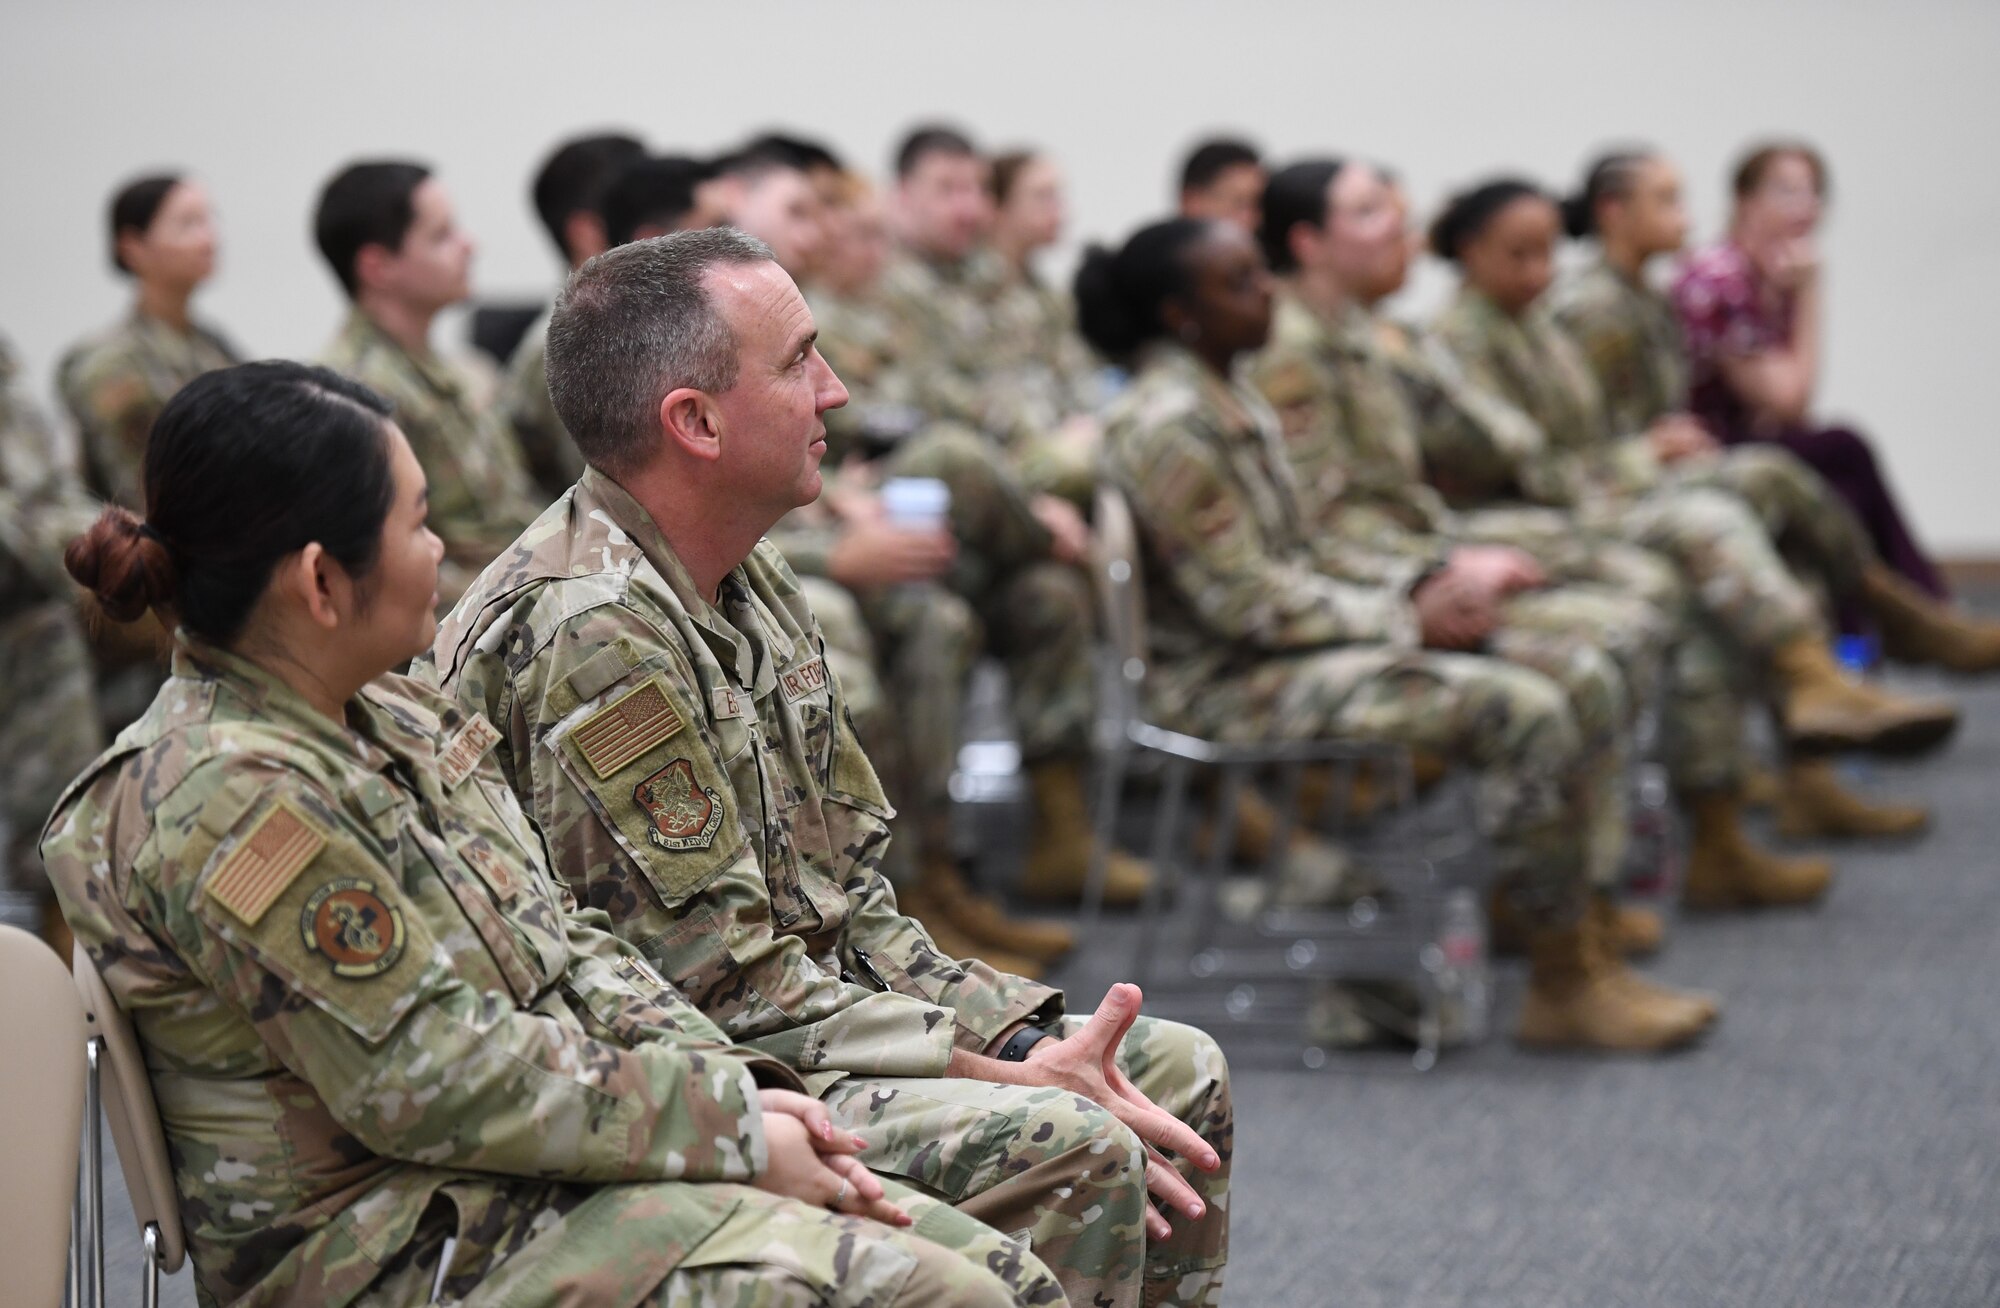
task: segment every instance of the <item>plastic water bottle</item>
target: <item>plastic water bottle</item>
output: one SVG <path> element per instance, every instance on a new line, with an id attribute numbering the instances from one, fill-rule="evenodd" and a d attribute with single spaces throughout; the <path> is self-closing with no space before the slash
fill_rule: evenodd
<path id="1" fill-rule="evenodd" d="M 1866 680 L 1880 665 L 1879 641 L 1872 632 L 1840 635 L 1835 643 L 1835 656 L 1841 667 L 1857 680 Z M 1857 785 L 1866 785 L 1874 778 L 1874 768 L 1865 755 L 1858 753 L 1849 753 L 1840 760 L 1837 769 L 1845 781 Z"/>
<path id="2" fill-rule="evenodd" d="M 1447 1018 L 1447 1036 L 1471 1045 L 1484 1039 L 1488 1029 L 1491 996 L 1490 967 L 1486 919 L 1475 893 L 1467 887 L 1450 891 L 1441 914 L 1438 944 L 1442 965 L 1437 979 L 1448 1004 L 1457 1009 L 1455 1022 Z"/>

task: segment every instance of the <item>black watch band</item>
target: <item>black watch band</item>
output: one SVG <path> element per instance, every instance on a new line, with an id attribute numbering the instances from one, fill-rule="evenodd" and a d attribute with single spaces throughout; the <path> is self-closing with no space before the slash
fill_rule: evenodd
<path id="1" fill-rule="evenodd" d="M 994 1056 L 998 1061 L 1023 1062 L 1031 1049 L 1042 1040 L 1055 1038 L 1054 1033 L 1033 1025 L 1023 1027 L 1007 1040 Z"/>

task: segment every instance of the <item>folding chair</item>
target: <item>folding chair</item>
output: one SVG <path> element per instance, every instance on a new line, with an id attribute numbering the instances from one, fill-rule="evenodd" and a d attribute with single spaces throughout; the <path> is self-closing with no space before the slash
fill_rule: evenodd
<path id="1" fill-rule="evenodd" d="M 91 959 L 79 943 L 73 957 L 74 984 L 88 1023 L 89 1085 L 85 1103 L 88 1124 L 81 1204 L 84 1220 L 78 1229 L 88 1237 L 87 1266 L 77 1269 L 78 1256 L 73 1254 L 73 1284 L 88 1287 L 92 1308 L 103 1308 L 105 1291 L 100 1111 L 109 1122 L 147 1259 L 141 1275 L 143 1308 L 158 1308 L 160 1276 L 178 1271 L 185 1261 L 186 1249 L 171 1161 L 142 1050 L 128 1017 L 120 1010 Z"/>
<path id="2" fill-rule="evenodd" d="M 1329 977 L 1407 975 L 1415 984 L 1421 1006 L 1415 1063 L 1420 1069 L 1434 1065 L 1440 1041 L 1442 997 L 1454 974 L 1437 943 L 1448 893 L 1483 879 L 1484 870 L 1447 876 L 1443 866 L 1485 861 L 1469 820 L 1450 820 L 1428 835 L 1415 820 L 1416 790 L 1411 756 L 1398 745 L 1282 739 L 1230 744 L 1167 730 L 1146 719 L 1144 700 L 1149 648 L 1137 524 L 1122 493 L 1102 486 L 1096 496 L 1094 577 L 1108 658 L 1100 684 L 1098 736 L 1099 788 L 1092 864 L 1085 891 L 1082 929 L 1087 939 L 1101 917 L 1108 854 L 1116 835 L 1126 783 L 1142 759 L 1161 771 L 1161 803 L 1151 831 L 1154 877 L 1142 906 L 1129 975 L 1144 985 L 1158 956 L 1167 893 L 1180 885 L 1189 784 L 1197 768 L 1219 773 L 1216 819 L 1184 967 L 1174 984 L 1221 1002 L 1224 1019 L 1245 1025 L 1297 1025 L 1302 1007 L 1281 1008 L 1273 1018 L 1258 987 L 1290 991 Z M 1305 768 L 1330 765 L 1343 796 L 1361 769 L 1388 780 L 1389 794 L 1368 850 L 1394 896 L 1393 906 L 1369 898 L 1344 909 L 1303 910 L 1268 908 L 1281 876 Z M 1265 904 L 1246 944 L 1224 945 L 1220 898 L 1242 787 L 1275 772 L 1278 831 L 1262 874 Z M 1302 1053 L 1309 1066 L 1324 1063 L 1324 1052 L 1308 1047 Z"/>
<path id="3" fill-rule="evenodd" d="M 86 1029 L 84 1012 L 57 955 L 33 933 L 0 924 L 0 993 L 6 1001 L 0 1027 L 0 1138 L 0 1262 L 7 1270 L 6 1303 L 46 1308 L 62 1300 L 73 1196 L 76 1192 L 86 1073 L 82 1054 Z"/>

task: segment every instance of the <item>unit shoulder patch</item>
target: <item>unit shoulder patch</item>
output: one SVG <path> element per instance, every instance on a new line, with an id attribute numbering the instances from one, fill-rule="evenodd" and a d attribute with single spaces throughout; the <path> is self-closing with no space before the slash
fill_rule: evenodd
<path id="1" fill-rule="evenodd" d="M 682 730 L 685 724 L 670 699 L 662 680 L 656 676 L 594 713 L 571 733 L 571 740 L 601 780 L 608 777 Z"/>
<path id="2" fill-rule="evenodd" d="M 706 849 L 712 846 L 725 809 L 716 791 L 699 783 L 689 758 L 678 758 L 634 787 L 633 799 L 649 818 L 648 841 L 662 848 L 677 851 Z"/>
<path id="3" fill-rule="evenodd" d="M 281 801 L 273 805 L 244 835 L 237 845 L 205 883 L 204 892 L 249 927 L 254 927 L 265 913 L 323 849 L 328 841 L 318 827 L 287 802 Z"/>
<path id="4" fill-rule="evenodd" d="M 406 942 L 402 912 L 376 894 L 374 883 L 364 878 L 344 877 L 329 881 L 309 896 L 300 914 L 300 935 L 308 952 L 325 957 L 335 975 L 349 979 L 366 979 L 390 970 L 402 955 Z"/>

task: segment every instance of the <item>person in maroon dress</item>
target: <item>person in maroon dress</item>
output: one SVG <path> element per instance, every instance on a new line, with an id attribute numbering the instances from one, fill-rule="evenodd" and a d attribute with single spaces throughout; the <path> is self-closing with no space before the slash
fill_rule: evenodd
<path id="1" fill-rule="evenodd" d="M 1821 359 L 1822 284 L 1816 235 L 1830 181 L 1824 160 L 1810 144 L 1788 141 L 1755 146 L 1733 173 L 1734 211 L 1727 238 L 1685 260 L 1671 292 L 1684 330 L 1691 372 L 1691 409 L 1724 444 L 1764 440 L 1787 448 L 1819 472 L 1854 508 L 1884 561 L 1928 593 L 1945 599 L 1948 587 L 1910 528 L 1867 437 L 1850 427 L 1818 426 L 1812 410 Z"/>

